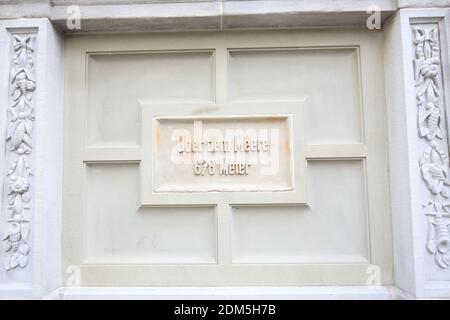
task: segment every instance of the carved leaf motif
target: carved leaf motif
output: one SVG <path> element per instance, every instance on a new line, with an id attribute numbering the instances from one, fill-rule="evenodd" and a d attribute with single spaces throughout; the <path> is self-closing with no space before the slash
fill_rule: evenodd
<path id="1" fill-rule="evenodd" d="M 24 254 L 20 254 L 19 256 L 18 254 L 18 263 L 22 268 L 26 266 L 28 261 L 28 257 Z"/>
<path id="2" fill-rule="evenodd" d="M 433 194 L 438 194 L 442 191 L 446 177 L 444 170 L 440 164 L 430 163 L 426 163 L 428 164 L 423 164 L 422 169 L 422 174 L 424 179 L 428 186 L 428 187 Z"/>
<path id="3" fill-rule="evenodd" d="M 8 271 L 13 269 L 17 267 L 19 264 L 18 262 L 16 253 L 13 253 L 10 257 L 10 258 L 5 261 L 5 269 Z"/>
<path id="4" fill-rule="evenodd" d="M 13 214 L 21 214 L 22 212 L 23 207 L 22 198 L 20 194 L 14 194 L 13 207 Z"/>
<path id="5" fill-rule="evenodd" d="M 23 122 L 19 122 L 15 124 L 15 128 L 13 130 L 13 134 L 11 138 L 12 145 L 14 149 L 14 150 L 18 149 L 21 143 L 23 143 L 23 142 L 26 132 L 25 124 Z"/>
<path id="6" fill-rule="evenodd" d="M 441 123 L 441 119 L 440 112 L 439 108 L 435 107 L 433 103 L 428 103 L 426 108 L 420 107 L 419 112 L 419 133 L 420 137 L 425 137 L 429 140 L 432 140 L 437 137 L 437 138 L 442 139 L 443 137 Z"/>
<path id="7" fill-rule="evenodd" d="M 17 101 L 19 98 L 24 97 L 30 100 L 31 92 L 36 88 L 35 82 L 32 78 L 29 72 L 25 68 L 21 68 L 21 69 L 12 71 L 12 79 L 11 81 L 13 85 L 13 90 L 12 94 L 13 98 L 13 101 Z"/>
<path id="8" fill-rule="evenodd" d="M 3 239 L 3 243 L 4 251 L 7 252 L 12 248 L 11 242 L 9 240 L 9 236 L 8 236 Z"/>
<path id="9" fill-rule="evenodd" d="M 443 268 L 447 268 L 448 266 L 448 265 L 444 259 L 443 255 L 438 253 L 436 254 L 435 255 L 435 260 L 440 267 Z"/>
<path id="10" fill-rule="evenodd" d="M 432 194 L 436 195 L 440 195 L 446 198 L 448 194 L 446 188 L 449 184 L 448 175 L 448 171 L 447 162 L 445 156 L 441 150 L 437 146 L 433 141 L 431 146 L 428 150 L 424 152 L 423 158 L 420 162 L 422 176 L 428 188 Z M 435 206 L 438 199 L 434 199 Z"/>
<path id="11" fill-rule="evenodd" d="M 22 250 L 21 250 L 23 254 L 29 253 L 28 252 L 29 250 L 28 239 L 30 232 L 29 226 L 27 223 L 23 223 L 21 229 L 21 237 L 25 243 L 21 245 Z"/>

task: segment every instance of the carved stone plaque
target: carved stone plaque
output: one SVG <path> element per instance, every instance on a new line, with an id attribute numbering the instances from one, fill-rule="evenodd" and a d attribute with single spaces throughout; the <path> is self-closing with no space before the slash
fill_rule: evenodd
<path id="1" fill-rule="evenodd" d="M 153 122 L 153 192 L 222 192 L 245 191 L 249 192 L 260 191 L 288 191 L 293 190 L 293 169 L 292 121 L 290 115 L 271 115 L 239 116 L 179 117 L 154 117 Z"/>

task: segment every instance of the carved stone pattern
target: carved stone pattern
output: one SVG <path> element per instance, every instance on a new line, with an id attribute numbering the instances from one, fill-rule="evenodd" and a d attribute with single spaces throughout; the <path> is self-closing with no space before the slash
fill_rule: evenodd
<path id="1" fill-rule="evenodd" d="M 422 26 L 418 25 L 412 27 L 414 39 L 415 54 L 414 65 L 417 109 L 418 107 L 418 134 L 421 140 L 421 157 L 419 163 L 421 174 L 428 192 L 427 199 L 423 205 L 427 221 L 427 249 L 434 257 L 437 264 L 442 268 L 447 268 L 450 264 L 450 236 L 448 227 L 450 223 L 450 217 L 449 208 L 450 204 L 448 148 L 444 131 L 444 108 L 440 106 L 441 84 L 440 85 L 441 72 L 439 36 L 437 26 L 426 25 Z"/>
<path id="2" fill-rule="evenodd" d="M 31 188 L 33 171 L 31 165 L 31 156 L 33 149 L 33 126 L 35 118 L 35 111 L 33 105 L 33 96 L 36 88 L 34 60 L 35 51 L 34 49 L 35 35 L 12 35 L 12 56 L 10 78 L 10 85 L 9 104 L 7 112 L 7 123 L 6 148 L 7 170 L 6 176 L 8 208 L 7 213 L 8 224 L 7 233 L 3 238 L 4 250 L 6 251 L 5 270 L 11 270 L 19 267 L 24 268 L 28 262 L 30 226 L 30 220 L 29 216 L 31 200 Z"/>

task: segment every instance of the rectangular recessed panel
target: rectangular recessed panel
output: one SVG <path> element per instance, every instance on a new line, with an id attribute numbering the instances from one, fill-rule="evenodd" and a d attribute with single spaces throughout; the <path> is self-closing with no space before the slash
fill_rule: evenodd
<path id="1" fill-rule="evenodd" d="M 69 280 L 68 266 L 81 266 L 81 286 L 308 286 L 365 285 L 367 278 L 367 266 L 379 266 L 381 285 L 392 285 L 392 247 L 387 189 L 386 140 L 383 95 L 382 58 L 378 49 L 384 38 L 375 32 L 294 30 L 286 31 L 268 31 L 210 34 L 204 33 L 101 36 L 77 36 L 66 38 L 67 60 L 65 122 L 65 182 L 61 273 Z M 270 150 L 278 150 L 276 163 L 235 161 L 222 166 L 175 162 L 182 152 L 192 156 L 199 145 L 184 140 L 177 151 L 177 137 L 195 137 L 195 123 L 202 120 L 202 131 L 210 131 L 205 144 L 232 129 L 241 132 L 268 130 L 262 137 L 250 135 L 247 153 L 261 157 Z M 278 146 L 272 149 L 270 130 L 278 130 Z M 222 153 L 223 139 L 213 144 L 214 155 Z"/>
<path id="2" fill-rule="evenodd" d="M 138 173 L 139 169 L 137 164 L 88 164 L 86 174 L 86 213 L 84 217 L 84 226 L 86 233 L 84 240 L 84 263 L 117 264 L 134 264 L 171 263 L 175 264 L 192 263 L 216 263 L 216 216 L 214 207 L 169 207 L 139 208 L 138 195 Z"/>
<path id="3" fill-rule="evenodd" d="M 307 144 L 340 144 L 361 142 L 362 137 L 361 128 L 361 110 L 358 59 L 357 52 L 354 48 L 324 49 L 287 49 L 230 51 L 229 62 L 229 95 L 231 101 L 278 100 L 305 100 L 305 129 Z"/>
<path id="4" fill-rule="evenodd" d="M 367 216 L 366 212 L 363 161 L 341 161 L 316 161 L 308 163 L 308 206 L 240 206 L 233 207 L 232 221 L 232 254 L 234 263 L 307 263 L 312 262 L 327 263 L 368 262 L 367 237 Z"/>
<path id="5" fill-rule="evenodd" d="M 197 192 L 218 191 L 222 192 L 231 191 L 288 191 L 293 190 L 293 149 L 291 127 L 291 120 L 289 116 L 260 115 L 256 116 L 224 116 L 196 118 L 192 117 L 155 118 L 153 122 L 154 143 L 153 148 L 153 178 L 154 192 Z"/>
<path id="6" fill-rule="evenodd" d="M 139 101 L 148 101 L 153 103 L 186 101 L 207 102 L 214 100 L 214 82 L 213 53 L 204 51 L 196 52 L 161 52 L 114 54 L 93 54 L 88 56 L 88 81 L 89 85 L 87 107 L 87 142 L 89 146 L 112 147 L 127 147 L 139 145 L 140 122 L 139 117 Z"/>

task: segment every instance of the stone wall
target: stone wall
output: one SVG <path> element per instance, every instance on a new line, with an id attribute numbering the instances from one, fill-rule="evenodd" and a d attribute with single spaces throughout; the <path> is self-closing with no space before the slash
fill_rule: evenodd
<path id="1" fill-rule="evenodd" d="M 0 268 L 0 297 L 44 298 L 117 297 L 203 297 L 212 294 L 216 297 L 287 298 L 363 297 L 372 298 L 409 298 L 450 297 L 450 269 L 447 202 L 448 172 L 449 103 L 445 93 L 450 92 L 450 0 L 344 0 L 340 1 L 274 0 L 208 1 L 146 0 L 32 0 L 0 0 L 0 110 L 5 116 L 0 117 L 0 142 L 6 161 L 0 164 L 1 180 L 4 190 L 1 206 L 0 228 L 6 247 L 0 258 L 5 267 Z M 98 32 L 133 32 L 192 31 L 301 28 L 372 28 L 384 34 L 384 66 L 386 98 L 388 110 L 391 213 L 393 226 L 395 279 L 393 286 L 370 288 L 366 287 L 278 288 L 253 289 L 249 288 L 186 288 L 181 290 L 146 288 L 87 289 L 71 287 L 61 281 L 61 203 L 64 197 L 62 192 L 63 66 L 64 35 L 75 33 Z"/>

